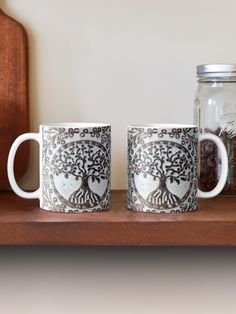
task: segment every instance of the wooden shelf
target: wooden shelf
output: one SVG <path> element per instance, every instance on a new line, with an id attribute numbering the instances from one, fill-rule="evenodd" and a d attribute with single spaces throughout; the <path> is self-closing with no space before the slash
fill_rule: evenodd
<path id="1" fill-rule="evenodd" d="M 26 200 L 18 197 L 11 192 L 5 192 L 0 194 L 0 244 L 75 245 L 236 245 L 236 198 L 219 198 L 199 200 L 199 209 L 194 212 L 179 214 L 147 214 L 130 211 L 126 207 L 126 191 L 112 191 L 112 206 L 110 210 L 105 212 L 86 214 L 67 214 L 47 212 L 39 208 L 39 204 L 37 200 Z"/>

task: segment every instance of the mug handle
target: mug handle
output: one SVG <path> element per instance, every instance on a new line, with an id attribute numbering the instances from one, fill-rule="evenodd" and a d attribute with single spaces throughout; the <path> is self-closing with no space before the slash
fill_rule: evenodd
<path id="1" fill-rule="evenodd" d="M 199 137 L 199 142 L 203 141 L 204 140 L 210 140 L 214 142 L 218 148 L 220 155 L 222 165 L 220 178 L 215 188 L 210 191 L 206 192 L 202 192 L 199 188 L 197 192 L 197 197 L 204 198 L 210 198 L 214 197 L 220 193 L 223 189 L 225 185 L 227 179 L 228 171 L 228 159 L 226 149 L 221 139 L 215 135 L 210 133 L 206 133 L 204 134 L 200 134 Z"/>
<path id="2" fill-rule="evenodd" d="M 8 177 L 10 185 L 13 191 L 19 196 L 23 198 L 30 199 L 40 199 L 40 188 L 33 192 L 26 192 L 21 189 L 18 185 L 15 179 L 14 170 L 14 161 L 17 150 L 21 143 L 28 140 L 33 140 L 37 141 L 40 146 L 40 138 L 39 133 L 25 133 L 16 138 L 16 139 L 13 143 L 9 152 L 7 166 Z"/>

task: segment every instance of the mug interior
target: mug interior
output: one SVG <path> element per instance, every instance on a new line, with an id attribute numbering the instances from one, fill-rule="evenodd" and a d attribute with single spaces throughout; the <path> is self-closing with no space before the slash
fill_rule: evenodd
<path id="1" fill-rule="evenodd" d="M 187 128 L 195 128 L 198 126 L 191 124 L 133 124 L 135 125 L 130 125 L 127 127 L 132 128 L 148 128 L 165 129 L 172 129 L 176 128 L 180 129 Z"/>
<path id="2" fill-rule="evenodd" d="M 47 127 L 64 128 L 92 128 L 105 127 L 109 127 L 110 125 L 111 124 L 103 123 L 80 123 L 74 122 L 68 123 L 68 122 L 66 123 L 57 123 L 43 124 L 40 126 Z"/>

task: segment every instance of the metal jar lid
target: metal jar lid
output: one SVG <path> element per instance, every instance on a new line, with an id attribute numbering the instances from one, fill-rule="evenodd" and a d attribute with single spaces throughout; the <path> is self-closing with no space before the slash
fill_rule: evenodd
<path id="1" fill-rule="evenodd" d="M 197 77 L 201 78 L 214 77 L 229 77 L 236 76 L 236 64 L 206 64 L 202 65 L 197 65 Z"/>

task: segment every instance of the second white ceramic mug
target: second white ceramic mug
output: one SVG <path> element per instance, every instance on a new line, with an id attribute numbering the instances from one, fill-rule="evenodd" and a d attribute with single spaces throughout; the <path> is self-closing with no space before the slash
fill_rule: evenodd
<path id="1" fill-rule="evenodd" d="M 197 197 L 208 198 L 213 197 L 220 193 L 224 186 L 227 178 L 228 168 L 228 160 L 226 150 L 224 144 L 217 136 L 208 133 L 199 135 L 197 127 L 193 125 L 167 125 L 156 124 L 152 125 L 133 125 L 128 128 L 128 208 L 139 211 L 147 212 L 160 213 L 183 212 L 195 210 L 197 207 Z M 217 146 L 221 155 L 222 165 L 222 171 L 217 185 L 212 191 L 204 192 L 198 189 L 198 143 L 204 140 L 212 140 Z"/>

